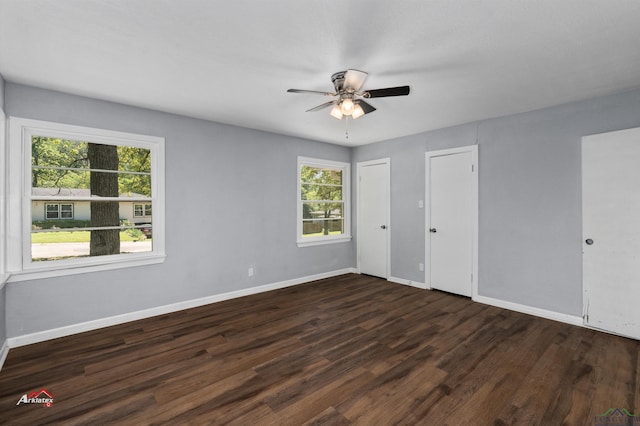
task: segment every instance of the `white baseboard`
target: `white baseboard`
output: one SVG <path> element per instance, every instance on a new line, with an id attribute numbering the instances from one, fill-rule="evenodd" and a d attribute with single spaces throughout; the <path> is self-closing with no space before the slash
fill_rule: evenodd
<path id="1" fill-rule="evenodd" d="M 0 350 L 0 369 L 7 356 L 9 349 L 106 327 L 205 305 L 231 299 L 283 288 L 350 273 L 357 273 L 357 268 L 346 268 L 344 269 L 258 286 L 176 303 L 76 324 L 19 336 L 7 338 Z M 477 296 L 472 299 L 477 302 L 578 326 L 584 326 L 582 317 L 565 314 L 484 296 Z M 427 290 L 427 284 L 395 277 L 388 277 L 388 281 Z"/>
<path id="2" fill-rule="evenodd" d="M 527 314 L 547 319 L 584 327 L 583 321 L 582 317 L 565 314 L 511 302 L 479 295 L 473 297 L 472 300 L 476 302 Z M 400 284 L 411 286 L 422 289 L 429 289 L 426 283 L 422 283 L 395 277 L 389 277 L 388 281 Z"/>
<path id="3" fill-rule="evenodd" d="M 297 285 L 317 280 L 356 272 L 356 268 L 343 269 L 259 286 L 185 301 L 143 310 L 85 322 L 19 336 L 8 338 L 3 347 L 13 348 L 80 333 L 119 324 L 205 305 L 231 299 Z"/>
<path id="4" fill-rule="evenodd" d="M 410 286 L 422 289 L 428 289 L 427 285 L 424 283 L 414 281 L 401 278 L 393 277 L 391 277 L 391 276 L 387 278 L 388 281 L 396 283 Z"/>
<path id="5" fill-rule="evenodd" d="M 7 357 L 9 350 L 9 346 L 7 341 L 5 340 L 3 343 L 2 347 L 0 349 L 0 372 Z"/>
<path id="6" fill-rule="evenodd" d="M 557 312 L 506 301 L 483 296 L 476 296 L 472 299 L 477 302 L 527 314 L 552 320 L 579 326 L 584 326 L 582 317 L 559 313 Z"/>

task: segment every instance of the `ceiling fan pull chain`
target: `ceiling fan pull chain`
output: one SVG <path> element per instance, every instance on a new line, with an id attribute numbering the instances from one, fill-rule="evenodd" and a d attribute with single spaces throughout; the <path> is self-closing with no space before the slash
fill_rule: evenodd
<path id="1" fill-rule="evenodd" d="M 345 116 L 345 139 L 348 140 L 349 138 L 348 128 L 349 118 L 348 116 Z"/>

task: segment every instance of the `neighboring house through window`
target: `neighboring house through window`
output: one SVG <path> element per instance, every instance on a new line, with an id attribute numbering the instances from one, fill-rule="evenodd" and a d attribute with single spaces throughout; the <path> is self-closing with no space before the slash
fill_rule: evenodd
<path id="1" fill-rule="evenodd" d="M 9 223 L 23 225 L 9 228 L 15 238 L 10 238 L 16 245 L 10 252 L 8 264 L 14 280 L 30 279 L 34 276 L 58 275 L 160 262 L 164 259 L 164 139 L 160 138 L 25 119 L 10 118 L 9 156 L 10 160 L 9 188 L 10 194 L 21 194 L 9 207 Z M 144 225 L 133 219 L 144 218 Z M 151 219 L 152 206 L 157 214 Z M 20 175 L 28 185 L 21 185 Z"/>
<path id="2" fill-rule="evenodd" d="M 298 207 L 297 211 L 298 223 L 297 245 L 301 247 L 314 245 L 349 241 L 351 237 L 350 228 L 350 197 L 349 193 L 350 183 L 350 167 L 349 163 L 298 157 Z"/>

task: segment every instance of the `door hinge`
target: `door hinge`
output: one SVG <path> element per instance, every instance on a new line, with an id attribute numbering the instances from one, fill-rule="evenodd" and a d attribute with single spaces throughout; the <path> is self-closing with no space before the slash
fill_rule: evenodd
<path id="1" fill-rule="evenodd" d="M 471 274 L 471 283 L 473 283 L 473 274 Z"/>
<path id="2" fill-rule="evenodd" d="M 475 167 L 473 163 L 471 166 L 471 171 L 474 172 L 475 171 Z"/>

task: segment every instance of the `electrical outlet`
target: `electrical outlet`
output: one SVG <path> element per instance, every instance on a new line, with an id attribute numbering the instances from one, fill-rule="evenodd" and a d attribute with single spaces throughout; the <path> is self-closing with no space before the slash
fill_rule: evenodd
<path id="1" fill-rule="evenodd" d="M 254 276 L 254 269 L 253 267 L 249 267 L 248 270 L 248 276 L 250 277 Z"/>
<path id="2" fill-rule="evenodd" d="M 424 263 L 419 263 L 419 271 L 423 272 L 424 270 Z"/>
<path id="3" fill-rule="evenodd" d="M 418 208 L 424 208 L 424 202 L 423 200 L 419 200 L 418 203 Z"/>

